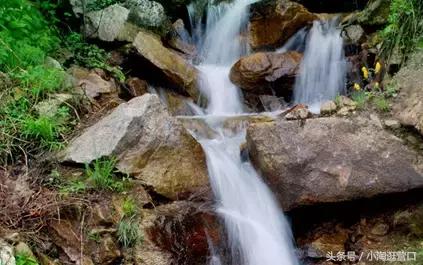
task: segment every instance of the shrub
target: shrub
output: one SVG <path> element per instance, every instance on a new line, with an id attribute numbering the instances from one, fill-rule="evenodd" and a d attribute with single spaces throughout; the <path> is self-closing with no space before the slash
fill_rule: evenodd
<path id="1" fill-rule="evenodd" d="M 115 174 L 115 166 L 117 161 L 114 159 L 99 159 L 94 161 L 92 166 L 86 164 L 85 174 L 87 178 L 92 184 L 95 189 L 104 190 L 108 190 L 121 191 L 124 189 L 124 185 L 123 181 L 118 179 Z"/>
<path id="2" fill-rule="evenodd" d="M 123 213 L 125 217 L 130 217 L 128 218 L 134 217 L 137 213 L 138 211 L 137 206 L 133 198 L 132 197 L 128 197 L 123 201 L 122 210 L 123 208 Z"/>
<path id="3" fill-rule="evenodd" d="M 423 1 L 419 0 L 392 0 L 391 4 L 390 13 L 388 20 L 388 24 L 382 32 L 383 41 L 382 50 L 382 54 L 389 59 L 394 53 L 398 53 L 402 57 L 402 61 L 404 61 L 407 55 L 414 50 L 416 46 L 421 45 L 423 38 Z"/>
<path id="4" fill-rule="evenodd" d="M 373 98 L 373 102 L 378 110 L 384 112 L 388 112 L 390 109 L 389 103 L 386 98 L 382 95 L 378 95 Z"/>

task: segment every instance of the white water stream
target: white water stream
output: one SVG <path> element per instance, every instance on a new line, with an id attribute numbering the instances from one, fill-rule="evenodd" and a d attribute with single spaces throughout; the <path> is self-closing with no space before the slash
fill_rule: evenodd
<path id="1" fill-rule="evenodd" d="M 201 144 L 205 150 L 210 181 L 215 196 L 217 213 L 223 218 L 227 234 L 229 248 L 231 255 L 229 263 L 235 265 L 297 265 L 290 228 L 280 208 L 271 192 L 248 161 L 242 161 L 240 147 L 245 140 L 245 128 L 241 127 L 237 130 L 225 130 L 222 125 L 226 117 L 243 113 L 243 107 L 240 90 L 229 81 L 229 70 L 233 63 L 241 56 L 247 54 L 247 43 L 243 40 L 241 32 L 245 29 L 248 12 L 248 6 L 255 0 L 236 0 L 231 3 L 221 3 L 216 6 L 209 4 L 207 14 L 207 22 L 205 28 L 199 28 L 201 25 L 196 18 L 193 32 L 197 35 L 196 40 L 203 60 L 198 66 L 203 75 L 201 87 L 202 91 L 208 98 L 208 107 L 202 111 L 196 111 L 200 115 L 205 115 L 204 119 L 212 130 L 218 133 L 213 140 L 201 135 L 194 135 Z M 225 264 L 216 253 L 210 260 L 211 265 Z M 195 10 L 191 5 L 188 10 Z"/>
<path id="2" fill-rule="evenodd" d="M 325 101 L 334 99 L 338 95 L 343 94 L 345 88 L 346 70 L 347 66 L 343 48 L 343 41 L 340 30 L 337 26 L 338 22 L 336 18 L 328 21 L 315 21 L 309 34 L 303 60 L 300 69 L 300 74 L 297 78 L 294 90 L 294 99 L 295 103 L 303 103 L 309 106 L 310 110 L 315 113 L 320 113 L 320 104 Z"/>

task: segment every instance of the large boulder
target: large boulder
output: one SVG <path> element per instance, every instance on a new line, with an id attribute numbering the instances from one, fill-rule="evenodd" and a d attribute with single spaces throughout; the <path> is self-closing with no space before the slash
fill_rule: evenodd
<path id="1" fill-rule="evenodd" d="M 302 54 L 295 52 L 278 53 L 260 52 L 242 58 L 235 63 L 230 72 L 230 78 L 232 82 L 244 90 L 247 91 L 258 94 L 271 91 L 271 89 L 278 90 L 284 89 L 288 90 L 291 89 L 297 75 L 302 58 Z"/>
<path id="2" fill-rule="evenodd" d="M 124 26 L 129 14 L 129 10 L 122 6 L 118 4 L 114 4 L 102 10 L 94 11 L 88 13 L 85 17 L 85 21 L 86 21 L 84 30 L 86 35 L 91 38 L 98 38 L 101 40 L 110 42 L 115 40 Z"/>
<path id="3" fill-rule="evenodd" d="M 199 92 L 197 84 L 198 71 L 190 64 L 182 58 L 182 57 L 163 46 L 161 40 L 155 35 L 144 31 L 140 31 L 134 40 L 133 44 L 140 55 L 160 70 L 166 78 L 176 86 L 184 91 L 194 99 L 199 98 Z"/>
<path id="4" fill-rule="evenodd" d="M 251 8 L 251 14 L 249 26 L 250 40 L 250 44 L 253 49 L 268 48 L 273 48 L 281 46 L 286 41 L 295 33 L 299 30 L 318 18 L 317 16 L 309 12 L 305 7 L 298 3 L 287 0 L 278 0 L 276 1 L 264 1 L 253 4 Z"/>
<path id="5" fill-rule="evenodd" d="M 303 122 L 278 120 L 277 122 L 259 123 L 250 125 L 247 134 L 247 141 L 253 163 L 262 174 L 264 179 L 277 196 L 284 209 L 288 210 L 299 206 L 320 203 L 336 202 L 371 197 L 382 194 L 402 192 L 412 189 L 423 187 L 422 164 L 418 162 L 418 157 L 417 153 L 406 147 L 399 138 L 383 130 L 379 120 L 372 114 L 373 118 L 358 117 L 353 119 L 339 118 L 328 118 L 308 119 Z"/>
<path id="6" fill-rule="evenodd" d="M 122 172 L 133 176 L 141 180 L 146 185 L 151 187 L 158 193 L 170 199 L 178 199 L 185 198 L 195 193 L 208 192 L 208 178 L 204 153 L 200 145 L 184 128 L 176 119 L 170 115 L 156 95 L 147 94 L 134 98 L 127 103 L 121 104 L 110 114 L 85 131 L 80 136 L 73 140 L 63 154 L 63 160 L 79 163 L 88 163 L 102 157 L 115 156 L 118 160 L 117 168 Z"/>
<path id="7" fill-rule="evenodd" d="M 140 27 L 145 28 L 161 31 L 165 30 L 166 24 L 169 21 L 165 13 L 163 6 L 159 3 L 155 1 L 143 0 L 126 0 L 125 5 L 130 11 L 128 21 Z"/>
<path id="8" fill-rule="evenodd" d="M 422 95 L 423 87 L 423 49 L 411 56 L 406 66 L 400 69 L 400 70 L 395 76 L 392 82 L 392 86 L 396 86 L 401 90 L 393 105 L 393 111 L 394 115 L 403 125 L 415 127 L 422 135 L 423 133 L 423 93 Z"/>

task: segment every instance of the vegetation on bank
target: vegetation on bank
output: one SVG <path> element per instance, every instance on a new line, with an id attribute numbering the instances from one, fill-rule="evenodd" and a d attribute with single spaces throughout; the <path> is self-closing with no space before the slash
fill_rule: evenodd
<path id="1" fill-rule="evenodd" d="M 423 47 L 423 1 L 419 0 L 392 0 L 391 4 L 390 13 L 387 26 L 383 30 L 381 35 L 383 39 L 382 51 L 382 55 L 389 59 L 393 56 L 399 56 L 402 62 L 404 62 L 409 54 L 418 46 Z"/>

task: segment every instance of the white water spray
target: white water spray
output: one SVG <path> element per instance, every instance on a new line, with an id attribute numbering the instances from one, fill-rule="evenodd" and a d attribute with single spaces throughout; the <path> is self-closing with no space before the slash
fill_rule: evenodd
<path id="1" fill-rule="evenodd" d="M 297 265 L 290 228 L 272 193 L 254 169 L 250 162 L 242 160 L 240 146 L 245 140 L 245 128 L 241 126 L 235 130 L 224 130 L 223 125 L 226 116 L 242 113 L 243 105 L 238 88 L 231 83 L 228 77 L 230 68 L 235 61 L 247 52 L 246 43 L 240 34 L 245 27 L 248 11 L 248 6 L 256 0 L 235 0 L 232 4 L 222 3 L 216 6 L 209 5 L 207 15 L 206 27 L 202 38 L 197 38 L 203 61 L 198 67 L 203 72 L 202 92 L 208 97 L 208 106 L 204 118 L 210 128 L 216 132 L 217 137 L 210 139 L 202 135 L 194 135 L 201 144 L 206 153 L 208 170 L 211 186 L 215 196 L 217 213 L 224 219 L 231 256 L 231 265 Z M 214 251 L 210 261 L 210 265 L 223 264 Z M 194 28 L 192 32 L 201 33 L 203 29 L 199 30 Z M 196 112 L 201 115 L 201 111 Z"/>
<path id="2" fill-rule="evenodd" d="M 317 113 L 320 111 L 320 105 L 325 101 L 333 99 L 338 95 L 343 93 L 345 88 L 346 70 L 346 61 L 343 49 L 343 40 L 340 33 L 340 29 L 337 28 L 337 19 L 333 19 L 329 21 L 315 21 L 309 35 L 307 42 L 303 60 L 300 69 L 300 74 L 297 78 L 294 90 L 294 99 L 295 103 L 302 103 L 307 104 L 312 112 Z"/>

